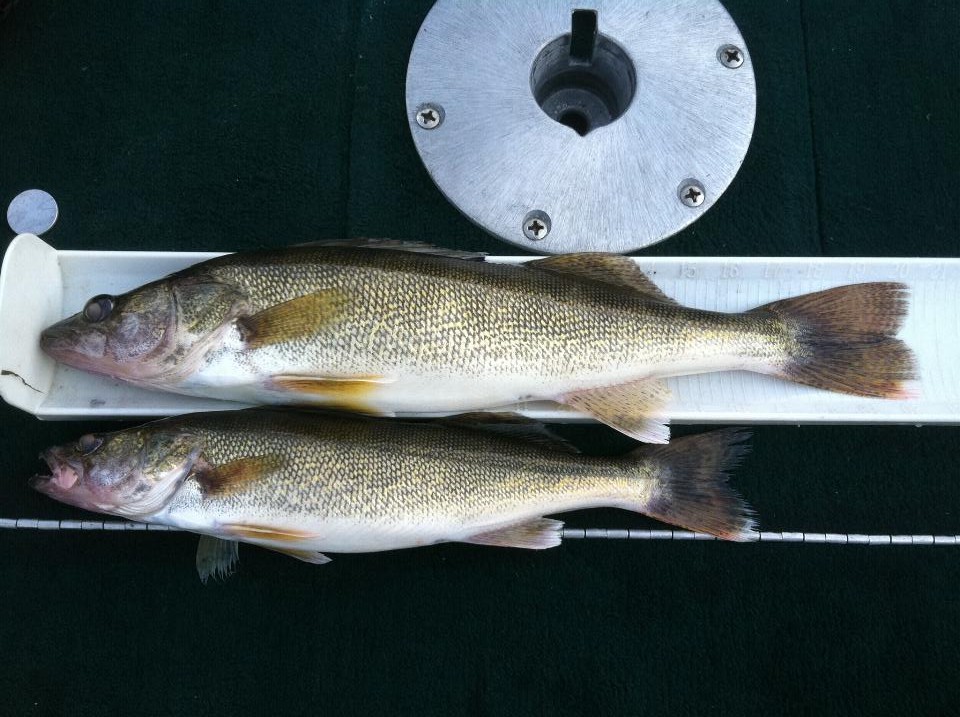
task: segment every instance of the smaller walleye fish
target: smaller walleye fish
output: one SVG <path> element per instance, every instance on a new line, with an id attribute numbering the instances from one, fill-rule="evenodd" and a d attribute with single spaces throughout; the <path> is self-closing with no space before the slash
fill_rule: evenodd
<path id="1" fill-rule="evenodd" d="M 727 473 L 745 453 L 746 432 L 732 428 L 679 439 L 666 446 L 643 446 L 620 458 L 586 457 L 533 421 L 503 414 L 469 414 L 438 422 L 418 423 L 262 409 L 176 416 L 117 432 L 85 435 L 73 444 L 49 448 L 41 454 L 51 473 L 31 479 L 31 486 L 59 501 L 90 510 L 202 533 L 196 560 L 201 579 L 229 573 L 237 557 L 237 541 L 259 545 L 317 565 L 330 560 L 321 552 L 372 552 L 451 542 L 538 549 L 559 545 L 562 523 L 545 515 L 592 507 L 618 507 L 728 540 L 749 540 L 755 532 L 751 511 L 727 484 Z"/>

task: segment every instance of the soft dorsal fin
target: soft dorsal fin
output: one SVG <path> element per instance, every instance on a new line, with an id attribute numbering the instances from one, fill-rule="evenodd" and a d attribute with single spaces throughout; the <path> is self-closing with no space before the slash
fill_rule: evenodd
<path id="1" fill-rule="evenodd" d="M 664 294 L 661 289 L 642 272 L 630 258 L 614 254 L 596 253 L 576 253 L 553 256 L 528 262 L 524 266 L 564 274 L 569 274 L 612 285 L 631 289 L 651 299 L 664 303 L 677 304 L 678 302 Z"/>
<path id="2" fill-rule="evenodd" d="M 483 261 L 487 255 L 485 252 L 477 252 L 449 249 L 432 245 L 425 242 L 377 238 L 359 238 L 343 240 L 324 240 L 293 245 L 299 247 L 339 247 L 369 249 L 384 249 L 413 252 L 466 260 Z"/>
<path id="3" fill-rule="evenodd" d="M 279 343 L 293 341 L 313 336 L 326 324 L 334 320 L 349 299 L 344 293 L 335 289 L 325 289 L 298 297 L 270 307 L 250 316 L 240 317 L 237 321 L 246 345 L 250 350 Z"/>
<path id="4" fill-rule="evenodd" d="M 574 454 L 581 453 L 576 447 L 551 431 L 541 422 L 511 412 L 472 412 L 438 419 L 442 424 L 475 430 L 479 430 L 520 439 L 559 451 Z"/>

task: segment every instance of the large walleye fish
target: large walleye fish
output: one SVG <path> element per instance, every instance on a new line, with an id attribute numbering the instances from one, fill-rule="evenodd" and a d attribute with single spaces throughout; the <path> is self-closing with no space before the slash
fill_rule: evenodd
<path id="1" fill-rule="evenodd" d="M 587 507 L 619 507 L 725 539 L 744 540 L 753 536 L 751 512 L 727 484 L 727 472 L 745 451 L 745 433 L 731 428 L 676 440 L 667 446 L 644 446 L 621 458 L 585 457 L 533 421 L 494 414 L 471 414 L 438 422 L 418 423 L 260 408 L 166 418 L 132 429 L 83 436 L 74 444 L 51 448 L 42 453 L 51 475 L 32 478 L 31 486 L 60 501 L 90 510 L 177 527 L 205 535 L 198 550 L 197 566 L 202 578 L 228 571 L 236 558 L 236 540 L 256 544 L 315 564 L 329 561 L 320 551 L 353 552 L 383 551 L 449 541 L 537 549 L 559 545 L 561 522 L 543 516 Z"/>
<path id="2" fill-rule="evenodd" d="M 383 415 L 405 412 L 451 413 L 498 407 L 533 399 L 554 401 L 579 410 L 639 440 L 664 443 L 669 437 L 666 415 L 669 393 L 661 377 L 734 369 L 759 372 L 829 390 L 876 397 L 904 398 L 904 382 L 914 377 L 911 351 L 895 337 L 906 311 L 906 287 L 897 283 L 869 283 L 842 287 L 772 303 L 744 313 L 726 314 L 683 307 L 664 295 L 627 257 L 602 254 L 560 255 L 516 266 L 484 262 L 483 257 L 397 242 L 366 243 L 288 248 L 230 255 L 207 261 L 119 296 L 94 296 L 81 312 L 44 330 L 40 344 L 49 355 L 66 364 L 141 385 L 180 393 L 262 404 L 311 404 Z"/>

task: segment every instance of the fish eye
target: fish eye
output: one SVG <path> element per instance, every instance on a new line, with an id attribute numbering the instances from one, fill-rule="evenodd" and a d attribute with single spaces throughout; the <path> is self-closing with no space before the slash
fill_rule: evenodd
<path id="1" fill-rule="evenodd" d="M 78 439 L 77 446 L 76 445 L 78 451 L 83 457 L 95 451 L 102 445 L 103 439 L 91 434 L 86 434 Z"/>
<path id="2" fill-rule="evenodd" d="M 96 323 L 105 320 L 113 310 L 115 303 L 114 297 L 107 295 L 97 295 L 89 300 L 86 304 L 83 310 L 83 315 L 86 320 L 91 323 Z"/>

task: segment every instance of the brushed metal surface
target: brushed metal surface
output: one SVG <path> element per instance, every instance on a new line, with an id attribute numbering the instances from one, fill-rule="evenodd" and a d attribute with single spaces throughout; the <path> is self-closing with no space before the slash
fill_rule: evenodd
<path id="1" fill-rule="evenodd" d="M 540 253 L 595 251 L 629 252 L 664 239 L 696 220 L 716 202 L 738 171 L 751 141 L 756 107 L 756 89 L 749 51 L 733 20 L 717 0 L 438 0 L 419 30 L 409 61 L 406 90 L 408 124 L 427 170 L 446 197 L 478 225 L 501 238 Z M 617 43 L 633 63 L 637 84 L 629 105 L 620 117 L 583 135 L 551 118 L 535 99 L 531 84 L 532 67 L 542 49 L 570 31 L 573 10 L 595 10 L 599 33 Z M 533 211 L 545 212 L 552 220 L 548 237 L 533 241 L 524 232 L 525 219 Z M 417 124 L 416 111 L 427 103 L 443 108 L 442 125 L 427 131 Z M 680 188 L 692 179 L 704 187 L 703 202 L 689 207 L 678 197 Z M 734 69 L 718 60 L 719 49 L 732 44 L 743 51 L 743 63 Z"/>

